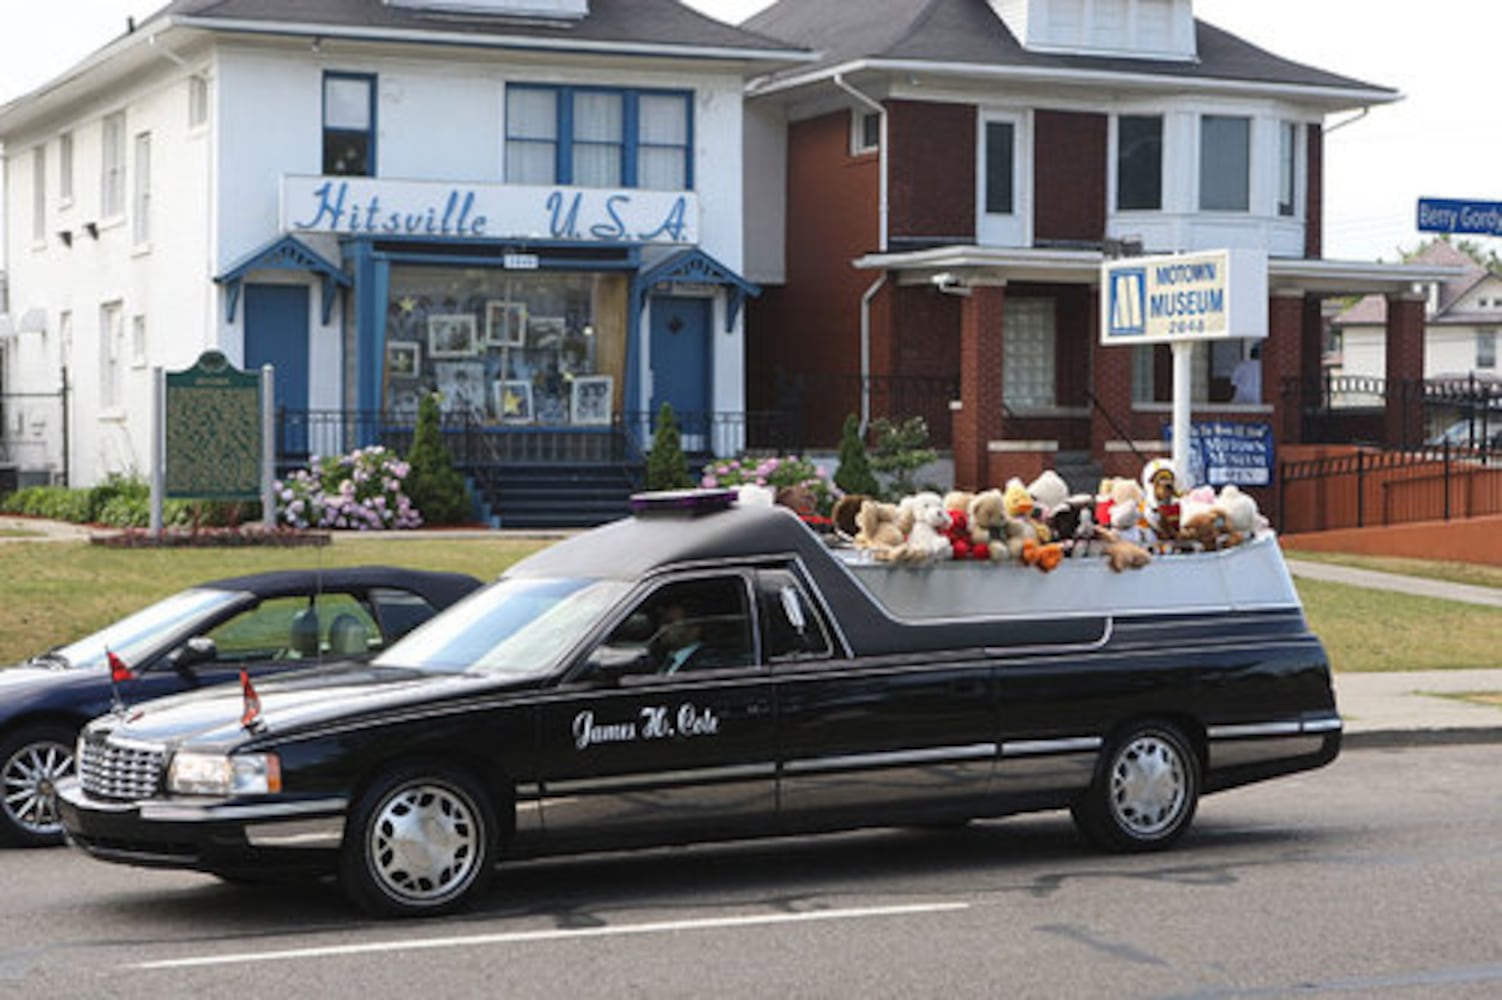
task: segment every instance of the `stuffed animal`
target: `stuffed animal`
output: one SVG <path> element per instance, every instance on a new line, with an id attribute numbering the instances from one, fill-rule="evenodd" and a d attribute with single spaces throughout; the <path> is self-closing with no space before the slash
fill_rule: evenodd
<path id="1" fill-rule="evenodd" d="M 1151 553 L 1145 548 L 1121 537 L 1115 532 L 1109 529 L 1098 529 L 1104 544 L 1104 553 L 1113 572 L 1119 573 L 1128 568 L 1139 569 L 1147 565 L 1152 559 Z"/>
<path id="2" fill-rule="evenodd" d="M 986 558 L 997 562 L 1006 560 L 1009 555 L 1007 541 L 1008 521 L 1004 497 L 1001 491 L 993 488 L 976 494 L 972 499 L 967 510 L 972 554 L 977 559 Z"/>
<path id="3" fill-rule="evenodd" d="M 1068 497 L 1062 504 L 1055 507 L 1048 519 L 1048 523 L 1053 540 L 1057 541 L 1064 547 L 1066 556 L 1076 556 L 1075 548 L 1081 532 L 1081 524 L 1089 522 L 1092 517 L 1093 498 L 1086 494 L 1079 494 Z"/>
<path id="4" fill-rule="evenodd" d="M 831 515 L 837 534 L 847 539 L 853 540 L 859 531 L 858 517 L 862 503 L 874 499 L 866 495 L 852 493 L 841 497 L 834 505 Z"/>
<path id="5" fill-rule="evenodd" d="M 884 553 L 894 550 L 905 542 L 905 536 L 899 524 L 899 511 L 898 506 L 871 499 L 862 502 L 856 518 L 857 528 L 855 543 L 857 548 L 869 549 L 879 558 Z"/>
<path id="6" fill-rule="evenodd" d="M 1234 484 L 1229 484 L 1223 487 L 1217 501 L 1219 506 L 1224 510 L 1231 538 L 1229 545 L 1235 545 L 1251 538 L 1260 530 L 1265 529 L 1268 525 L 1267 519 L 1261 515 L 1255 499 L 1242 491 Z"/>
<path id="7" fill-rule="evenodd" d="M 905 532 L 905 542 L 884 554 L 878 550 L 877 559 L 910 563 L 924 563 L 952 557 L 952 548 L 947 533 L 950 519 L 938 494 L 925 491 L 902 499 L 899 508 L 898 524 Z"/>
<path id="8" fill-rule="evenodd" d="M 1035 522 L 1032 516 L 1035 505 L 1032 496 L 1018 478 L 1010 479 L 1003 494 L 1007 518 L 1007 549 L 1012 558 L 1046 572 L 1056 568 L 1063 556 L 1062 545 L 1046 541 L 1039 530 L 1040 522 Z"/>
<path id="9" fill-rule="evenodd" d="M 1131 479 L 1116 479 L 1113 484 L 1111 496 L 1112 500 L 1108 525 L 1118 538 L 1146 548 L 1156 543 L 1156 535 L 1147 519 L 1142 488 Z"/>
<path id="10" fill-rule="evenodd" d="M 1181 492 L 1179 478 L 1171 461 L 1162 457 L 1146 463 L 1142 475 L 1142 483 L 1147 518 L 1158 539 L 1170 540 L 1178 538 L 1181 514 L 1179 498 Z"/>
<path id="11" fill-rule="evenodd" d="M 1182 549 L 1214 551 L 1220 548 L 1226 529 L 1224 510 L 1218 505 L 1213 489 L 1208 486 L 1199 486 L 1180 497 L 1180 525 L 1175 537 L 1176 548 Z"/>
<path id="12" fill-rule="evenodd" d="M 953 558 L 957 560 L 990 558 L 986 552 L 976 550 L 971 538 L 968 510 L 974 495 L 967 491 L 955 490 L 946 494 L 943 500 L 944 509 L 949 516 L 950 522 L 946 534 L 950 541 Z"/>
<path id="13" fill-rule="evenodd" d="M 1056 471 L 1049 469 L 1040 474 L 1027 488 L 1042 516 L 1046 520 L 1051 519 L 1053 513 L 1069 499 L 1069 489 L 1067 483 Z"/>

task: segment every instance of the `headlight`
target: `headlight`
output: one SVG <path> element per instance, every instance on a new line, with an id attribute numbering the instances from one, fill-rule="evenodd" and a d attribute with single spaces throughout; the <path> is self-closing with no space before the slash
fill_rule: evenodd
<path id="1" fill-rule="evenodd" d="M 180 794 L 226 796 L 276 793 L 281 791 L 281 776 L 279 760 L 275 754 L 247 754 L 231 756 L 178 751 L 173 757 L 168 771 L 167 786 L 169 791 Z"/>

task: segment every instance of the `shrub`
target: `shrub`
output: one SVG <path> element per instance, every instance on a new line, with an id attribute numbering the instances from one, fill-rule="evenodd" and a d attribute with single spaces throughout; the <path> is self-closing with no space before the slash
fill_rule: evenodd
<path id="1" fill-rule="evenodd" d="M 889 477 L 887 499 L 895 499 L 918 491 L 913 476 L 919 468 L 935 460 L 936 452 L 928 446 L 928 429 L 923 418 L 914 416 L 897 425 L 883 417 L 872 422 L 875 444 L 870 463 L 874 470 Z"/>
<path id="2" fill-rule="evenodd" d="M 7 497 L 2 509 L 6 512 L 76 523 L 89 523 L 89 496 L 87 490 L 77 490 L 59 486 L 35 486 L 18 490 Z"/>
<path id="3" fill-rule="evenodd" d="M 412 444 L 406 459 L 410 468 L 405 484 L 406 492 L 424 520 L 431 524 L 465 523 L 471 520 L 473 508 L 463 478 L 454 467 L 451 455 L 442 437 L 438 396 L 429 393 L 421 400 Z"/>
<path id="4" fill-rule="evenodd" d="M 827 514 L 833 506 L 835 492 L 825 469 L 807 459 L 795 456 L 777 456 L 761 458 L 743 456 L 710 464 L 704 467 L 701 485 L 706 488 L 727 487 L 750 484 L 772 488 L 801 486 L 807 488 L 814 496 L 819 514 Z"/>
<path id="5" fill-rule="evenodd" d="M 843 492 L 849 494 L 861 494 L 874 497 L 880 495 L 880 485 L 871 467 L 865 444 L 859 432 L 859 422 L 855 414 L 849 414 L 844 424 L 839 449 L 838 465 L 834 478 L 835 485 Z"/>
<path id="6" fill-rule="evenodd" d="M 648 453 L 646 467 L 646 487 L 650 490 L 666 490 L 690 488 L 693 484 L 687 469 L 675 416 L 670 403 L 664 402 L 660 408 L 651 448 Z"/>
<path id="7" fill-rule="evenodd" d="M 277 523 L 300 529 L 321 528 L 363 530 L 418 528 L 423 519 L 402 487 L 411 469 L 392 452 L 380 445 L 354 451 L 350 455 L 313 460 L 309 469 L 297 470 L 285 480 L 274 484 L 277 501 Z"/>

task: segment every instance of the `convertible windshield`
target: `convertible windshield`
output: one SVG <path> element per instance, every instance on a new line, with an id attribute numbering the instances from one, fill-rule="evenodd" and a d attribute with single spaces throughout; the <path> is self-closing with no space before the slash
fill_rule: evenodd
<path id="1" fill-rule="evenodd" d="M 523 675 L 545 672 L 627 592 L 627 582 L 583 579 L 507 578 L 477 592 L 412 632 L 374 661 L 377 666 L 399 666 L 439 672 L 470 672 Z"/>
<path id="2" fill-rule="evenodd" d="M 186 631 L 230 605 L 245 599 L 245 594 L 237 592 L 194 588 L 171 596 L 112 624 L 100 631 L 53 651 L 48 659 L 63 658 L 69 667 L 84 668 L 103 666 L 106 662 L 106 651 L 115 653 L 129 666 L 137 665 L 159 646 L 164 638 Z"/>

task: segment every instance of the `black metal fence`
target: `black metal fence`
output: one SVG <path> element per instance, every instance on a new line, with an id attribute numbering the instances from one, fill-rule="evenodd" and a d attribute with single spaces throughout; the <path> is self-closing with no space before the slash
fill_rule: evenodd
<path id="1" fill-rule="evenodd" d="M 764 450 L 804 450 L 808 448 L 837 448 L 846 416 L 861 416 L 865 398 L 871 419 L 885 418 L 898 422 L 914 417 L 923 417 L 930 431 L 930 444 L 942 450 L 951 447 L 951 402 L 959 398 L 959 376 L 865 375 L 841 373 L 778 374 L 775 389 L 775 412 L 761 416 L 746 427 L 751 447 Z"/>
<path id="2" fill-rule="evenodd" d="M 67 370 L 63 369 L 60 376 L 59 388 L 51 392 L 24 392 L 0 393 L 0 491 L 22 485 L 29 485 L 28 480 L 56 482 L 66 486 L 70 444 Z"/>
<path id="3" fill-rule="evenodd" d="M 1285 379 L 1282 388 L 1284 400 L 1302 415 L 1302 440 L 1311 443 L 1369 443 L 1404 449 L 1446 443 L 1469 447 L 1494 446 L 1502 436 L 1502 378 L 1474 373 L 1464 376 L 1418 380 L 1346 375 Z M 1395 402 L 1398 418 L 1396 425 L 1389 424 L 1388 411 Z"/>

